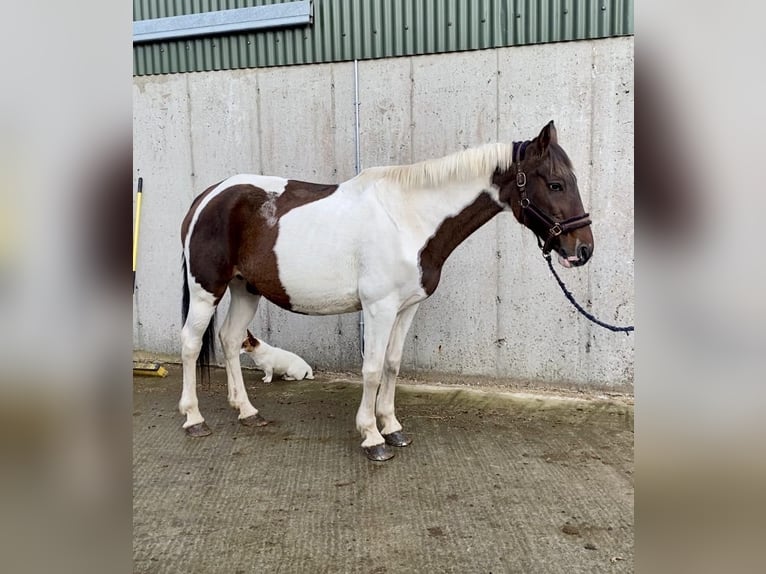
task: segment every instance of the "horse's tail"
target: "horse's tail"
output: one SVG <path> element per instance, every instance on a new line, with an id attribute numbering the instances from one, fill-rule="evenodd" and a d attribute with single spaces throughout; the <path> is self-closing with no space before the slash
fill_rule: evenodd
<path id="1" fill-rule="evenodd" d="M 215 313 L 214 313 L 203 335 L 201 349 L 197 359 L 197 367 L 200 380 L 210 380 L 210 368 L 211 362 L 215 362 L 215 350 L 214 346 L 215 336 Z M 182 303 L 182 327 L 185 325 L 188 314 L 190 303 L 190 293 L 188 284 L 187 267 L 185 256 L 182 253 L 182 270 L 183 280 Z"/>

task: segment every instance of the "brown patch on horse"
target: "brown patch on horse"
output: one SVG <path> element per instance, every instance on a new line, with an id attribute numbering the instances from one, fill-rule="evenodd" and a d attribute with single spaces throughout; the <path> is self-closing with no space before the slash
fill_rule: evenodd
<path id="1" fill-rule="evenodd" d="M 496 201 L 486 192 L 482 192 L 473 202 L 456 215 L 444 220 L 433 235 L 419 252 L 419 263 L 421 271 L 421 285 L 429 297 L 434 292 L 439 282 L 442 268 L 444 263 L 453 250 L 470 235 L 502 210 Z"/>
<path id="2" fill-rule="evenodd" d="M 181 237 L 182 245 L 184 245 L 189 226 L 199 203 L 222 182 L 218 182 L 205 190 L 195 198 L 182 222 L 181 231 Z"/>
<path id="3" fill-rule="evenodd" d="M 325 198 L 332 194 L 338 186 L 288 180 L 283 192 L 279 195 L 248 184 L 233 185 L 211 200 L 199 216 L 190 241 L 190 271 L 195 280 L 218 299 L 222 297 L 230 280 L 238 273 L 246 280 L 246 288 L 250 293 L 263 295 L 270 301 L 287 310 L 292 310 L 289 297 L 279 279 L 278 265 L 274 251 L 279 229 L 279 219 L 294 209 Z"/>
<path id="4" fill-rule="evenodd" d="M 278 217 L 283 216 L 291 210 L 295 208 L 327 197 L 337 190 L 338 185 L 332 184 L 320 184 L 295 180 L 288 180 L 284 190 L 277 201 L 278 205 Z"/>

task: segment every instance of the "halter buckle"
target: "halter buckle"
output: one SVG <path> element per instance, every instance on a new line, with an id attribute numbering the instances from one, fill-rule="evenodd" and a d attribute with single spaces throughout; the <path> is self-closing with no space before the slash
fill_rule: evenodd
<path id="1" fill-rule="evenodd" d="M 522 188 L 526 186 L 527 181 L 526 176 L 524 172 L 518 171 L 516 179 L 517 187 Z"/>
<path id="2" fill-rule="evenodd" d="M 561 227 L 558 223 L 555 223 L 553 227 L 550 229 L 549 233 L 551 237 L 555 237 L 560 235 L 563 233 L 563 229 Z"/>
<path id="3" fill-rule="evenodd" d="M 529 207 L 530 203 L 530 201 L 528 197 L 522 197 L 520 200 L 520 204 L 523 209 L 525 209 Z"/>

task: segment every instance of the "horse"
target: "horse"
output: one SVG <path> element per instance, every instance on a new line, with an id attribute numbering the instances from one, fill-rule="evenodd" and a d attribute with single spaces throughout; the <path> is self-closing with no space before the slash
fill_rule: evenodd
<path id="1" fill-rule="evenodd" d="M 199 409 L 196 391 L 196 366 L 204 364 L 214 340 L 213 314 L 228 288 L 231 302 L 219 335 L 225 359 L 229 404 L 238 410 L 241 424 L 258 427 L 268 423 L 248 399 L 240 364 L 240 345 L 262 297 L 288 311 L 310 315 L 331 315 L 362 311 L 364 322 L 363 388 L 355 421 L 362 438 L 361 448 L 369 460 L 384 461 L 394 457 L 394 447 L 405 447 L 412 442 L 395 415 L 395 389 L 405 338 L 420 303 L 433 294 L 439 283 L 443 265 L 455 248 L 496 214 L 508 212 L 535 234 L 544 253 L 556 252 L 560 265 L 569 268 L 584 265 L 595 250 L 589 216 L 584 211 L 571 161 L 559 143 L 553 120 L 533 140 L 486 144 L 409 165 L 372 167 L 339 184 L 319 184 L 266 175 L 238 174 L 208 188 L 194 199 L 181 225 L 184 285 L 182 341 L 183 387 L 178 409 L 186 418 L 182 426 L 190 437 L 202 437 L 211 433 Z"/>

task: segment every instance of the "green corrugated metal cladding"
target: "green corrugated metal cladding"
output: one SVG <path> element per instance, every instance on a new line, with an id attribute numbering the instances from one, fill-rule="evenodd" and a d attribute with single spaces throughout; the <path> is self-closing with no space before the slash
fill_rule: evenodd
<path id="1" fill-rule="evenodd" d="M 305 26 L 134 45 L 134 75 L 145 75 L 345 61 L 359 59 L 404 56 L 626 35 L 634 34 L 633 0 L 313 0 L 313 24 Z M 134 20 L 138 20 L 279 3 L 286 0 L 134 0 Z"/>

